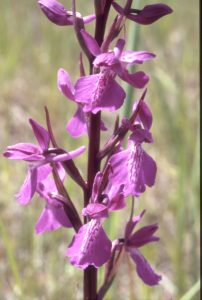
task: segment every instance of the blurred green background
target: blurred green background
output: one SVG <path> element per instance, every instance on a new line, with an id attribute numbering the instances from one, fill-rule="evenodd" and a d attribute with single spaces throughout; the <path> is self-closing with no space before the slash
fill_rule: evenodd
<path id="1" fill-rule="evenodd" d="M 146 63 L 138 68 L 150 74 L 151 78 L 146 99 L 153 113 L 154 120 L 152 131 L 155 143 L 146 148 L 158 163 L 158 173 L 156 183 L 152 189 L 148 189 L 135 206 L 136 214 L 146 207 L 147 212 L 142 223 L 158 222 L 160 226 L 158 235 L 161 239 L 159 243 L 147 246 L 143 251 L 146 257 L 163 277 L 161 285 L 151 288 L 145 286 L 137 276 L 132 262 L 126 257 L 113 285 L 113 289 L 107 294 L 106 299 L 156 300 L 161 299 L 170 300 L 178 299 L 182 300 L 199 299 L 199 146 L 199 65 L 198 25 L 199 21 L 198 10 L 199 4 L 197 0 L 163 1 L 174 9 L 174 13 L 149 26 L 138 26 L 139 35 L 133 44 L 134 24 L 128 28 L 129 44 L 137 50 L 149 50 L 157 55 L 156 59 Z M 66 149 L 71 150 L 82 144 L 86 144 L 86 138 L 75 141 L 66 134 L 65 126 L 76 107 L 61 95 L 57 88 L 56 77 L 58 68 L 62 67 L 68 70 L 74 82 L 78 75 L 78 58 L 79 52 L 72 29 L 58 27 L 48 21 L 40 10 L 35 0 L 1 0 L 0 5 L 0 95 L 1 103 L 0 107 L 1 129 L 0 134 L 1 152 L 9 145 L 22 141 L 34 141 L 27 119 L 32 117 L 44 124 L 44 105 L 48 106 L 58 143 Z M 76 300 L 82 299 L 82 272 L 70 266 L 65 257 L 66 248 L 71 239 L 73 231 L 64 229 L 38 236 L 34 232 L 34 226 L 44 204 L 42 200 L 35 197 L 30 205 L 22 207 L 17 204 L 14 196 L 24 179 L 26 170 L 26 164 L 7 160 L 1 157 L 0 187 L 1 193 L 0 207 L 1 211 L 0 228 L 0 299 L 51 300 L 61 299 Z M 105 223 L 105 227 L 112 239 L 123 235 L 124 222 L 128 216 L 128 211 L 115 213 L 110 220 Z M 82 208 L 82 195 L 70 179 L 66 184 L 78 209 Z M 78 8 L 83 14 L 91 13 L 93 1 L 79 1 Z M 104 119 L 109 128 L 112 128 L 112 116 L 106 112 Z M 84 157 L 76 160 L 85 177 Z M 152 2 L 141 0 L 140 7 Z M 70 1 L 63 0 L 62 3 L 70 6 Z M 110 133 L 106 133 L 102 136 L 104 141 Z M 138 100 L 139 91 L 132 97 Z M 87 26 L 91 32 L 93 26 Z"/>

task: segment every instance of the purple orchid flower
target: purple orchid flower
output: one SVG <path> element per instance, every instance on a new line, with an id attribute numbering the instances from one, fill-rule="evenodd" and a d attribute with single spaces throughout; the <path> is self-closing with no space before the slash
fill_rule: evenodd
<path id="1" fill-rule="evenodd" d="M 137 9 L 129 9 L 129 11 L 125 12 L 124 9 L 120 5 L 115 2 L 112 3 L 112 4 L 114 8 L 120 15 L 124 15 L 125 16 L 129 19 L 136 22 L 136 23 L 144 25 L 148 25 L 153 23 L 162 17 L 173 12 L 173 11 L 170 7 L 165 4 L 160 4 L 162 3 L 147 5 L 141 10 Z"/>
<path id="2" fill-rule="evenodd" d="M 83 104 L 78 102 L 76 98 L 76 87 L 73 86 L 71 82 L 69 74 L 63 69 L 61 67 L 58 71 L 57 81 L 58 83 L 58 88 L 63 94 L 66 97 L 72 101 L 76 102 L 77 106 L 77 109 L 75 113 L 66 126 L 67 131 L 75 138 L 79 137 L 84 134 L 88 132 L 88 128 L 87 124 L 88 122 L 88 118 L 87 114 L 83 111 Z M 100 126 L 103 131 L 107 130 L 102 120 Z"/>
<path id="3" fill-rule="evenodd" d="M 142 279 L 144 283 L 151 286 L 156 285 L 158 284 L 161 279 L 161 276 L 155 273 L 150 265 L 144 257 L 139 250 L 139 248 L 149 243 L 159 241 L 158 237 L 154 236 L 154 234 L 158 228 L 158 224 L 153 224 L 145 226 L 133 233 L 134 230 L 136 226 L 143 216 L 145 212 L 144 210 L 141 214 L 135 217 L 127 223 L 125 233 L 125 248 L 126 250 L 130 255 L 136 266 L 138 276 Z"/>
<path id="4" fill-rule="evenodd" d="M 71 263 L 76 266 L 84 269 L 90 265 L 94 265 L 95 267 L 99 267 L 107 261 L 109 260 L 111 252 L 111 242 L 108 238 L 101 224 L 101 219 L 108 217 L 108 213 L 115 210 L 121 209 L 125 207 L 125 199 L 123 193 L 123 184 L 119 187 L 114 187 L 109 184 L 101 190 L 100 189 L 103 182 L 103 172 L 98 172 L 95 177 L 92 192 L 91 201 L 82 211 L 83 215 L 91 218 L 91 221 L 85 225 L 82 226 L 78 233 L 74 236 L 73 240 L 68 248 L 67 252 L 67 256 L 71 257 Z"/>
<path id="5" fill-rule="evenodd" d="M 35 226 L 35 229 L 37 234 L 41 234 L 47 231 L 51 231 L 56 230 L 62 226 L 64 227 L 71 228 L 72 226 L 71 222 L 69 220 L 66 214 L 63 206 L 62 203 L 53 198 L 51 195 L 56 194 L 57 196 L 57 189 L 54 180 L 48 177 L 43 180 L 44 181 L 39 182 L 35 191 L 39 194 L 40 198 L 44 199 L 46 203 L 45 207 L 42 212 Z M 64 181 L 65 176 L 65 172 L 63 168 L 58 164 L 58 173 L 60 177 L 61 181 Z"/>
<path id="6" fill-rule="evenodd" d="M 59 2 L 55 0 L 39 0 L 38 3 L 41 9 L 48 19 L 52 22 L 57 25 L 62 26 L 74 25 L 74 19 L 73 12 L 71 11 L 66 10 L 63 5 Z M 95 19 L 95 15 L 90 15 L 82 18 L 84 23 L 89 23 Z M 76 17 L 77 17 L 81 18 L 81 14 L 77 12 L 76 13 Z"/>
<path id="7" fill-rule="evenodd" d="M 122 106 L 125 97 L 125 93 L 121 86 L 115 81 L 116 74 L 118 76 L 136 88 L 143 88 L 150 78 L 143 72 L 137 72 L 130 75 L 126 69 L 126 65 L 131 64 L 141 63 L 156 56 L 154 54 L 144 51 L 137 52 L 131 51 L 123 51 L 124 40 L 120 39 L 113 51 L 110 51 L 106 53 L 101 53 L 101 50 L 94 38 L 89 35 L 85 30 L 81 30 L 81 33 L 87 46 L 92 54 L 96 57 L 93 63 L 96 68 L 100 68 L 100 73 L 87 76 L 83 76 L 78 79 L 74 88 L 72 85 L 68 74 L 64 70 L 60 69 L 58 73 L 58 86 L 65 96 L 81 105 L 84 113 L 91 112 L 95 114 L 101 110 L 105 110 L 112 111 L 116 110 Z M 81 124 L 86 124 L 80 107 L 78 108 L 76 113 L 67 128 L 70 131 L 72 131 L 74 135 L 78 133 L 73 132 L 73 125 L 77 125 L 76 128 L 80 128 L 79 132 L 85 131 L 87 129 Z"/>
<path id="8" fill-rule="evenodd" d="M 146 185 L 150 187 L 154 185 L 156 174 L 157 167 L 155 162 L 142 148 L 141 144 L 144 142 L 151 143 L 152 141 L 152 137 L 150 132 L 137 126 L 136 126 L 132 134 L 130 135 L 127 149 L 118 152 L 112 155 L 109 161 L 112 167 L 113 172 L 109 176 L 109 181 L 114 185 L 119 185 L 124 184 L 124 193 L 125 197 L 130 196 L 128 195 L 138 196 L 145 191 Z"/>
<path id="9" fill-rule="evenodd" d="M 149 76 L 144 73 L 145 72 L 140 71 L 130 74 L 126 69 L 128 65 L 138 64 L 142 64 L 144 61 L 149 60 L 155 57 L 155 54 L 145 51 L 123 51 L 125 43 L 125 39 L 119 39 L 114 49 L 107 52 L 102 53 L 102 49 L 98 45 L 96 41 L 89 33 L 82 29 L 81 33 L 90 52 L 96 57 L 93 63 L 94 67 L 99 68 L 105 68 L 110 69 L 112 74 L 114 74 L 114 78 L 117 75 L 123 80 L 131 85 L 136 88 L 143 88 L 147 84 L 149 80 Z"/>
<path id="10" fill-rule="evenodd" d="M 90 52 L 96 57 L 93 63 L 95 68 L 99 68 L 100 73 L 87 76 L 83 76 L 78 79 L 75 85 L 75 89 L 74 98 L 76 102 L 82 104 L 84 112 L 91 112 L 95 114 L 99 111 L 104 110 L 113 111 L 119 109 L 122 105 L 125 97 L 125 93 L 121 86 L 115 81 L 116 74 L 117 75 L 128 83 L 137 88 L 143 88 L 150 78 L 145 73 L 141 71 L 131 74 L 126 69 L 127 65 L 132 64 L 140 64 L 147 60 L 154 58 L 154 54 L 144 51 L 137 52 L 131 51 L 122 51 L 125 43 L 124 39 L 119 39 L 116 46 L 113 51 L 110 51 L 106 53 L 101 53 L 101 50 L 96 41 L 89 33 L 82 29 L 81 33 L 86 44 Z M 66 95 L 72 97 L 70 86 Z"/>
<path id="11" fill-rule="evenodd" d="M 78 129 L 82 124 L 86 124 L 85 117 L 82 113 L 87 113 L 89 112 L 96 113 L 101 110 L 106 110 L 113 111 L 119 108 L 123 103 L 125 96 L 125 92 L 121 87 L 114 79 L 114 74 L 108 70 L 103 70 L 98 74 L 91 75 L 87 76 L 83 76 L 78 79 L 74 87 L 71 84 L 68 73 L 65 70 L 61 69 L 58 72 L 58 84 L 59 90 L 63 92 L 63 94 L 71 100 L 75 101 L 79 106 L 79 113 L 78 110 L 74 116 Z M 67 130 L 73 132 L 71 123 L 71 127 L 69 124 Z M 87 130 L 82 127 L 84 131 Z"/>
<path id="12" fill-rule="evenodd" d="M 98 172 L 95 177 L 92 192 L 91 200 L 89 204 L 82 210 L 82 214 L 89 217 L 93 219 L 97 219 L 106 218 L 108 217 L 108 213 L 113 211 L 122 209 L 126 206 L 125 201 L 124 192 L 123 194 L 124 186 L 125 185 L 112 185 L 109 181 L 106 186 L 102 189 L 104 190 L 100 190 L 100 187 L 103 180 L 103 174 L 102 172 Z"/>
<path id="13" fill-rule="evenodd" d="M 145 101 L 143 101 L 140 103 L 140 107 L 139 112 L 135 121 L 135 124 L 142 124 L 144 128 L 144 129 L 149 131 L 152 125 L 153 117 L 149 107 Z M 133 112 L 135 111 L 138 104 L 138 101 L 134 103 L 133 108 Z"/>
<path id="14" fill-rule="evenodd" d="M 127 128 L 133 132 L 135 128 L 137 128 L 143 126 L 144 129 L 148 131 L 149 131 L 152 125 L 153 119 L 153 117 L 149 107 L 146 102 L 142 100 L 140 103 L 140 101 L 136 101 L 133 106 L 133 114 L 136 110 L 138 105 L 139 105 L 138 114 L 136 118 L 135 117 L 135 122 L 131 121 L 127 118 L 124 117 L 122 120 L 122 124 L 127 127 Z"/>
<path id="15" fill-rule="evenodd" d="M 47 231 L 52 231 L 56 230 L 62 226 L 63 227 L 71 228 L 72 226 L 67 216 L 61 203 L 60 202 L 59 204 L 57 200 L 52 199 L 49 197 L 50 198 L 45 200 L 47 200 L 45 207 L 42 212 L 35 226 L 35 229 L 37 234 L 41 234 Z"/>
<path id="16" fill-rule="evenodd" d="M 91 112 L 95 114 L 100 111 L 106 110 L 109 111 L 114 111 L 118 109 L 122 106 L 124 99 L 126 95 L 124 91 L 120 85 L 115 81 L 115 73 L 108 68 L 104 68 L 100 70 L 100 73 L 92 75 L 80 77 L 77 81 L 75 87 L 75 98 L 77 102 L 82 103 L 84 112 Z"/>
<path id="17" fill-rule="evenodd" d="M 104 264 L 109 260 L 111 253 L 111 246 L 112 246 L 111 242 L 108 238 L 101 224 L 101 221 L 96 219 L 96 220 L 92 219 L 91 221 L 84 225 L 79 229 L 78 233 L 75 234 L 71 243 L 68 247 L 66 254 L 70 258 L 70 262 L 77 267 L 84 269 L 91 265 L 97 268 Z"/>
<path id="18" fill-rule="evenodd" d="M 85 147 L 83 146 L 73 151 L 62 154 L 56 154 L 50 150 L 54 150 L 55 149 L 49 148 L 50 138 L 48 131 L 35 121 L 33 119 L 29 119 L 30 123 L 32 127 L 34 134 L 39 144 L 39 145 L 28 143 L 20 143 L 10 146 L 9 145 L 3 155 L 8 159 L 19 160 L 23 160 L 29 162 L 28 169 L 28 174 L 19 192 L 16 196 L 20 204 L 24 205 L 28 204 L 31 200 L 36 190 L 38 183 L 43 180 L 48 176 L 51 171 L 51 167 L 48 165 L 52 162 L 59 162 L 69 160 L 74 158 L 81 154 L 85 151 Z"/>

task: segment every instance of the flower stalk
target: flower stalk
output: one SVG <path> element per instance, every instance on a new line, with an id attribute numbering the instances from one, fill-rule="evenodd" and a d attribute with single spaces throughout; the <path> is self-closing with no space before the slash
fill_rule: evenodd
<path id="1" fill-rule="evenodd" d="M 90 198 L 92 192 L 92 188 L 95 176 L 98 171 L 99 171 L 100 167 L 100 161 L 97 157 L 99 152 L 100 142 L 100 122 L 101 114 L 99 111 L 96 115 L 92 114 L 90 115 L 89 130 L 89 136 L 88 159 L 88 169 L 87 182 L 88 188 L 86 192 L 85 191 L 84 202 L 84 207 L 85 207 L 89 204 Z M 88 266 L 84 271 L 84 300 L 96 300 L 97 296 L 97 269 L 93 266 Z M 85 216 L 84 219 L 84 223 L 88 222 L 87 221 Z"/>
<path id="2" fill-rule="evenodd" d="M 68 10 L 56 0 L 38 0 L 39 5 L 42 11 L 49 20 L 58 26 L 74 28 L 80 50 L 79 63 L 79 70 L 80 76 L 73 85 L 68 72 L 61 67 L 57 72 L 57 83 L 59 91 L 70 101 L 76 105 L 76 110 L 73 116 L 66 125 L 67 132 L 75 139 L 87 133 L 87 145 L 86 181 L 73 160 L 86 150 L 85 145 L 71 151 L 62 150 L 55 139 L 49 114 L 47 107 L 45 107 L 46 125 L 47 129 L 33 119 L 29 119 L 30 124 L 37 143 L 18 143 L 7 148 L 3 155 L 9 159 L 26 161 L 28 168 L 27 175 L 17 195 L 18 202 L 22 205 L 29 205 L 35 193 L 43 199 L 45 205 L 35 227 L 37 234 L 55 230 L 61 227 L 74 228 L 75 233 L 67 249 L 66 254 L 72 265 L 83 270 L 83 300 L 102 300 L 113 282 L 125 255 L 129 256 L 135 264 L 138 276 L 146 284 L 150 286 L 157 285 L 162 278 L 153 269 L 141 253 L 139 248 L 151 242 L 156 242 L 160 239 L 154 235 L 158 228 L 158 224 L 151 224 L 136 230 L 136 227 L 143 217 L 145 210 L 133 216 L 134 205 L 133 201 L 131 214 L 121 237 L 111 242 L 104 229 L 103 223 L 113 212 L 126 208 L 128 196 L 140 198 L 147 188 L 154 186 L 157 168 L 154 160 L 144 149 L 144 143 L 152 143 L 153 139 L 150 131 L 153 119 L 151 111 L 145 100 L 149 76 L 142 71 L 131 72 L 128 67 L 141 64 L 156 57 L 153 53 L 146 51 L 135 51 L 125 48 L 125 22 L 129 20 L 147 26 L 173 11 L 166 4 L 156 4 L 148 5 L 141 9 L 133 8 L 133 0 L 127 0 L 124 7 L 111 0 L 94 0 L 94 15 L 84 16 L 76 10 L 76 0 L 72 0 L 72 11 Z M 144 89 L 139 101 L 134 103 L 128 118 L 122 118 L 118 115 L 112 123 L 114 127 L 113 133 L 108 138 L 103 147 L 100 146 L 102 131 L 108 131 L 103 119 L 104 111 L 108 111 L 112 114 L 123 106 L 126 94 L 119 81 L 127 83 L 133 89 Z M 83 192 L 83 206 L 81 216 L 76 207 L 73 198 L 65 187 L 66 174 L 70 176 L 74 182 Z M 97 285 L 97 269 L 105 264 L 105 277 L 99 291 Z M 95 21 L 94 37 L 85 29 L 87 23 Z M 89 64 L 89 73 L 87 76 L 83 62 L 83 53 L 87 57 Z M 117 15 L 108 27 L 109 17 L 112 8 L 116 11 Z M 115 47 L 110 46 L 115 40 Z M 128 135 L 128 142 L 124 142 Z"/>
<path id="3" fill-rule="evenodd" d="M 98 157 L 100 146 L 100 133 L 101 111 L 96 114 L 90 114 L 89 121 L 89 135 L 88 158 L 88 170 L 87 175 L 88 189 L 84 197 L 84 208 L 89 204 L 90 198 L 92 191 L 93 184 L 96 173 L 100 170 L 100 161 Z M 106 23 L 107 17 L 109 11 L 110 5 L 110 1 L 106 1 L 108 2 L 107 7 L 105 3 L 104 10 L 102 5 L 103 1 L 97 0 L 94 1 L 96 17 L 95 34 L 95 39 L 100 47 L 103 41 Z M 90 266 L 84 270 L 84 300 L 97 300 L 97 270 L 94 266 Z M 86 222 L 86 218 L 84 216 L 84 223 Z"/>

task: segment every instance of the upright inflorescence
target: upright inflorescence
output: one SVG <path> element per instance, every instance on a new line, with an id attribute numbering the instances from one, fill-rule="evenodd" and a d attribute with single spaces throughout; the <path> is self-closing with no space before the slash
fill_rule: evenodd
<path id="1" fill-rule="evenodd" d="M 126 207 L 129 196 L 139 198 L 146 188 L 154 186 L 157 168 L 155 161 L 144 149 L 144 143 L 152 143 L 153 139 L 150 131 L 152 124 L 152 114 L 148 105 L 145 100 L 146 90 L 145 88 L 149 81 L 149 77 L 144 71 L 128 72 L 128 65 L 141 64 L 156 57 L 153 53 L 146 51 L 136 51 L 125 49 L 125 21 L 130 20 L 147 26 L 173 11 L 166 4 L 156 4 L 148 5 L 141 9 L 132 8 L 132 1 L 127 0 L 123 6 L 111 0 L 94 0 L 95 14 L 83 17 L 76 9 L 76 1 L 72 1 L 72 10 L 68 10 L 61 4 L 54 0 L 39 0 L 38 4 L 43 12 L 50 21 L 59 26 L 72 26 L 76 34 L 81 51 L 86 55 L 90 66 L 90 72 L 87 76 L 81 55 L 79 60 L 80 76 L 73 85 L 68 72 L 62 68 L 58 69 L 57 82 L 59 91 L 69 100 L 76 104 L 76 112 L 66 125 L 67 132 L 75 139 L 87 133 L 88 144 L 87 180 L 83 179 L 73 159 L 85 151 L 87 147 L 83 146 L 69 152 L 59 147 L 54 137 L 48 111 L 46 107 L 46 129 L 31 118 L 29 121 L 38 144 L 20 143 L 7 147 L 4 156 L 9 159 L 26 161 L 28 165 L 28 173 L 24 182 L 17 195 L 18 202 L 22 205 L 28 205 L 36 192 L 44 201 L 44 208 L 36 224 L 35 230 L 37 234 L 58 229 L 62 226 L 68 228 L 73 226 L 75 233 L 65 255 L 70 258 L 71 264 L 84 270 L 84 299 L 102 299 L 113 281 L 124 253 L 129 255 L 135 263 L 138 275 L 145 284 L 152 286 L 159 283 L 161 276 L 156 274 L 139 250 L 143 245 L 160 240 L 154 234 L 158 228 L 157 224 L 147 225 L 133 232 L 143 217 L 145 210 L 139 215 L 133 216 L 133 206 L 122 236 L 111 242 L 103 227 L 104 221 L 117 210 L 121 210 Z M 116 118 L 113 132 L 104 145 L 100 148 L 100 133 L 109 129 L 104 124 L 101 113 L 105 111 L 114 112 L 122 107 L 126 94 L 120 83 L 120 79 L 136 89 L 144 89 L 139 101 L 134 102 L 130 117 L 120 120 Z M 83 191 L 84 197 L 84 205 L 81 214 L 77 211 L 64 184 L 67 173 Z M 96 269 L 104 264 L 106 265 L 105 279 L 99 291 L 96 290 Z M 118 14 L 110 26 L 106 26 L 110 9 L 115 10 Z M 85 24 L 95 21 L 95 33 L 94 38 L 85 28 Z M 115 47 L 110 45 L 115 41 Z"/>

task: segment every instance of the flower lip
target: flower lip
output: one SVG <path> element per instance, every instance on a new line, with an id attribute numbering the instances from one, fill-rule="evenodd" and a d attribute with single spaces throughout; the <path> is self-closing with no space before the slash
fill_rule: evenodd
<path id="1" fill-rule="evenodd" d="M 37 122 L 34 120 L 30 118 L 29 121 L 32 127 L 32 129 L 37 140 L 40 146 L 43 151 L 47 150 L 49 148 L 50 140 L 49 132 L 44 128 Z"/>
<path id="2" fill-rule="evenodd" d="M 112 242 L 108 238 L 99 220 L 92 220 L 81 227 L 74 237 L 67 250 L 66 255 L 69 257 L 72 264 L 79 268 L 86 269 L 90 264 L 97 268 L 104 264 L 110 259 Z"/>

